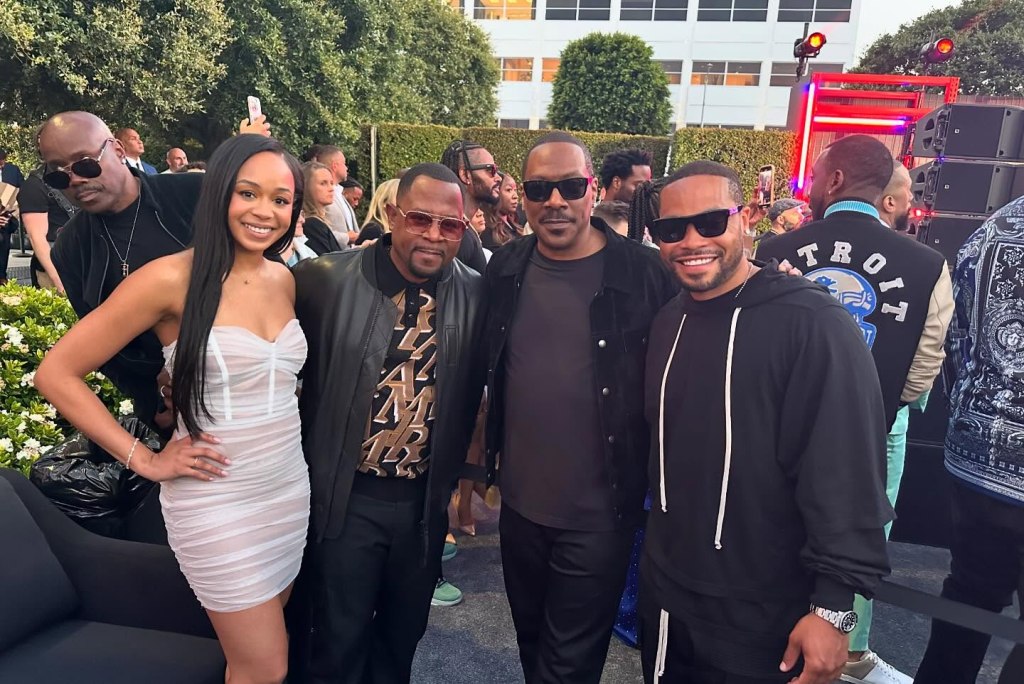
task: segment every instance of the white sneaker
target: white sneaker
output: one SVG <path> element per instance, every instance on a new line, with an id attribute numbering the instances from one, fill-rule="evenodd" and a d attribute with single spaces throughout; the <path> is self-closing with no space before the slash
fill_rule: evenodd
<path id="1" fill-rule="evenodd" d="M 868 649 L 859 661 L 847 663 L 840 677 L 840 681 L 855 684 L 913 684 L 913 679 L 907 675 L 900 672 L 880 658 L 877 654 Z"/>

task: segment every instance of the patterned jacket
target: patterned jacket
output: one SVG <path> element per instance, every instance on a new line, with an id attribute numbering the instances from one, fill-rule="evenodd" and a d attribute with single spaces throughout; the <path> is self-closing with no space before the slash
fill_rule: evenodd
<path id="1" fill-rule="evenodd" d="M 949 358 L 958 368 L 951 399 L 951 417 L 945 444 L 945 463 L 948 470 L 966 484 L 1009 502 L 1024 505 L 1024 200 L 1023 196 L 1008 204 L 993 215 L 971 236 L 959 252 L 954 281 L 956 312 L 947 342 Z"/>

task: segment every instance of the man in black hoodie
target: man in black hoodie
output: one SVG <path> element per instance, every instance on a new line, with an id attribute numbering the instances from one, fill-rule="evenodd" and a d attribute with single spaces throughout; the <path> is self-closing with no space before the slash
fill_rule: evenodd
<path id="1" fill-rule="evenodd" d="M 646 415 L 652 428 L 651 485 L 654 497 L 641 569 L 641 609 L 644 673 L 647 682 L 752 684 L 789 681 L 802 669 L 798 684 L 831 684 L 846 661 L 848 633 L 857 622 L 852 609 L 854 591 L 870 596 L 888 567 L 883 528 L 893 515 L 884 490 L 886 422 L 878 380 L 860 331 L 842 307 L 817 285 L 781 274 L 773 263 L 761 268 L 743 258 L 743 236 L 749 222 L 737 174 L 727 167 L 706 160 L 679 168 L 660 193 L 660 216 L 652 231 L 665 259 L 683 283 L 684 291 L 662 309 L 652 326 L 646 373 Z"/>

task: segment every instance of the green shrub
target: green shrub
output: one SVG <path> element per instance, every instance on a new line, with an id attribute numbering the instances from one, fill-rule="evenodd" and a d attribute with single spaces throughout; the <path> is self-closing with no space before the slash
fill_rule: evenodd
<path id="1" fill-rule="evenodd" d="M 0 147 L 8 152 L 8 161 L 17 165 L 26 174 L 31 170 L 36 167 L 39 162 L 35 142 L 35 135 L 38 125 L 21 126 L 5 122 L 0 122 Z"/>
<path id="2" fill-rule="evenodd" d="M 762 166 L 770 164 L 775 165 L 775 187 L 776 197 L 790 197 L 792 193 L 790 182 L 794 160 L 796 140 L 794 134 L 788 132 L 736 130 L 711 128 L 683 128 L 676 132 L 673 143 L 672 170 L 693 160 L 708 159 L 725 164 L 736 170 L 740 176 L 745 196 L 749 199 L 756 184 L 758 169 Z"/>
<path id="3" fill-rule="evenodd" d="M 66 298 L 48 290 L 22 286 L 10 282 L 0 288 L 0 406 L 0 467 L 16 468 L 27 475 L 31 465 L 43 454 L 72 435 L 75 431 L 35 389 L 33 378 L 44 355 L 78 319 Z M 87 383 L 114 414 L 125 415 L 132 412 L 131 400 L 125 400 L 101 373 L 93 373 L 86 378 Z"/>

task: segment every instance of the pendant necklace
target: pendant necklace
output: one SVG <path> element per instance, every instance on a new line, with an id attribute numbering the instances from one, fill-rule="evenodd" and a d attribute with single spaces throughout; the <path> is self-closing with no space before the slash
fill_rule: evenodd
<path id="1" fill-rule="evenodd" d="M 100 219 L 112 248 L 113 248 L 118 259 L 121 263 L 121 272 L 122 278 L 127 278 L 129 271 L 128 259 L 134 233 L 136 226 L 142 199 L 142 186 L 140 182 L 136 209 L 132 224 L 124 257 L 123 258 L 114 242 L 104 219 Z"/>
<path id="2" fill-rule="evenodd" d="M 753 267 L 753 262 L 748 260 L 748 270 L 745 278 L 740 288 L 734 297 L 734 300 L 738 298 L 742 292 L 750 277 Z"/>

